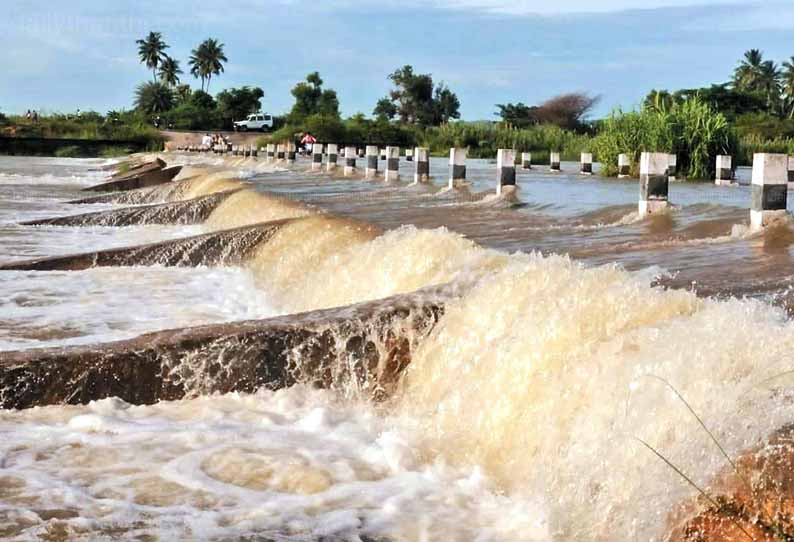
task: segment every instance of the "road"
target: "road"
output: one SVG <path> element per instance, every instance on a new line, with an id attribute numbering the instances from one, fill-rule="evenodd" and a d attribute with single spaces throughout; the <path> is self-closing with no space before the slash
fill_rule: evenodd
<path id="1" fill-rule="evenodd" d="M 173 150 L 180 146 L 201 145 L 201 138 L 208 132 L 204 131 L 186 131 L 160 130 L 161 135 L 166 139 L 166 149 Z M 214 134 L 219 133 L 228 138 L 236 145 L 250 145 L 255 143 L 258 138 L 265 134 L 261 132 L 255 132 L 211 131 L 210 134 Z"/>

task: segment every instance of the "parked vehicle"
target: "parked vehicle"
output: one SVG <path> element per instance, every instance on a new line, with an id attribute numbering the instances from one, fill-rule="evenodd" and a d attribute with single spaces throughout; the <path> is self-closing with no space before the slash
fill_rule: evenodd
<path id="1" fill-rule="evenodd" d="M 263 113 L 250 114 L 245 120 L 233 122 L 235 131 L 241 131 L 243 132 L 251 130 L 260 130 L 265 132 L 273 128 L 273 119 L 271 115 Z"/>

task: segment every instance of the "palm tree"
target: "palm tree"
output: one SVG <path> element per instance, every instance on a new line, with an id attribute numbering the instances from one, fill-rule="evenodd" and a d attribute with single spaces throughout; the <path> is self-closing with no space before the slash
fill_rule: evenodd
<path id="1" fill-rule="evenodd" d="M 174 99 L 173 94 L 170 88 L 162 83 L 158 82 L 148 82 L 140 84 L 136 89 L 134 102 L 137 109 L 147 114 L 153 114 L 162 113 L 171 109 L 174 104 Z"/>
<path id="2" fill-rule="evenodd" d="M 156 69 L 165 55 L 164 51 L 169 47 L 163 40 L 160 32 L 150 32 L 145 39 L 136 40 L 140 61 L 153 71 L 154 82 L 158 81 Z"/>
<path id="3" fill-rule="evenodd" d="M 200 78 L 202 82 L 202 90 L 205 90 L 205 80 L 206 82 L 206 90 L 208 90 L 212 75 L 219 75 L 224 69 L 223 62 L 229 62 L 223 51 L 224 44 L 220 43 L 215 39 L 209 38 L 200 44 L 196 49 L 192 50 L 189 62 L 191 69 L 191 74 L 195 77 Z"/>
<path id="4" fill-rule="evenodd" d="M 767 107 L 769 108 L 779 102 L 781 94 L 781 81 L 780 83 L 781 74 L 776 64 L 772 61 L 765 61 L 762 65 L 757 81 L 757 90 L 761 92 L 766 97 Z"/>
<path id="5" fill-rule="evenodd" d="M 179 74 L 183 74 L 178 61 L 169 56 L 165 55 L 161 61 L 159 69 L 159 78 L 170 87 L 176 87 L 180 81 Z"/>
<path id="6" fill-rule="evenodd" d="M 781 75 L 782 91 L 785 97 L 787 103 L 788 115 L 789 118 L 794 118 L 794 56 L 782 64 L 783 69 Z"/>
<path id="7" fill-rule="evenodd" d="M 744 53 L 744 58 L 734 72 L 733 83 L 736 89 L 755 90 L 756 83 L 761 72 L 763 63 L 763 53 L 757 49 L 750 49 Z"/>

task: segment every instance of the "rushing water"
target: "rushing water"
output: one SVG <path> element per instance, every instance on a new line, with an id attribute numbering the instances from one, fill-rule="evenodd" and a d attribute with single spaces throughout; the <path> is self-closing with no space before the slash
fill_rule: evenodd
<path id="1" fill-rule="evenodd" d="M 272 220 L 291 219 L 236 267 L 111 267 L 72 271 L 0 271 L 0 349 L 9 350 L 106 342 L 154 330 L 265 317 L 345 305 L 450 282 L 468 283 L 464 294 L 449 302 L 438 324 L 418 346 L 395 393 L 377 404 L 358 394 L 317 390 L 301 384 L 278 391 L 208 396 L 136 407 L 113 397 L 82 406 L 52 406 L 0 413 L 0 536 L 10 540 L 379 540 L 420 541 L 663 540 L 673 514 L 696 492 L 635 439 L 650 443 L 705 488 L 725 462 L 671 386 L 687 399 L 731 456 L 756 444 L 792 419 L 784 374 L 793 368 L 794 329 L 787 317 L 792 276 L 791 236 L 784 227 L 764 235 L 748 233 L 748 188 L 676 183 L 669 190 L 678 210 L 650 221 L 636 218 L 637 183 L 576 176 L 574 164 L 562 164 L 569 173 L 519 172 L 519 205 L 489 197 L 495 164 L 470 160 L 468 193 L 437 194 L 446 177 L 445 162 L 433 160 L 434 187 L 391 186 L 307 172 L 302 162 L 292 170 L 246 161 L 187 156 L 183 199 L 243 187 L 217 206 L 203 225 L 98 227 L 17 226 L 23 220 L 118 208 L 118 203 L 74 207 L 63 203 L 103 178 L 99 161 L 0 159 L 0 263 L 157 241 Z M 405 180 L 411 164 L 401 163 Z"/>

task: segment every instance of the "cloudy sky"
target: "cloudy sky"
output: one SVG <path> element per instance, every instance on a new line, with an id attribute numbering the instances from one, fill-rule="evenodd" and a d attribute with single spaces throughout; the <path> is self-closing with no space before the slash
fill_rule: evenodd
<path id="1" fill-rule="evenodd" d="M 160 31 L 171 46 L 168 52 L 181 61 L 186 72 L 189 51 L 207 36 L 223 41 L 229 61 L 225 74 L 213 82 L 212 94 L 228 86 L 257 85 L 265 90 L 265 109 L 279 114 L 291 106 L 290 88 L 310 71 L 319 70 L 327 86 L 337 90 L 345 116 L 359 111 L 369 114 L 378 98 L 389 90 L 388 74 L 406 63 L 448 85 L 460 97 L 464 119 L 493 119 L 496 103 L 521 101 L 534 104 L 561 92 L 581 90 L 603 96 L 596 114 L 603 114 L 617 106 L 631 108 L 652 88 L 694 87 L 727 80 L 745 49 L 761 48 L 767 57 L 780 62 L 794 55 L 794 0 L 752 3 L 728 0 L 433 0 L 207 0 L 76 0 L 55 3 L 48 0 L 4 0 L 4 16 L 0 21 L 5 50 L 0 57 L 0 112 L 19 112 L 29 108 L 51 111 L 130 108 L 134 86 L 152 76 L 137 60 L 135 40 L 151 30 Z M 186 75 L 185 79 L 198 86 L 198 82 Z"/>

